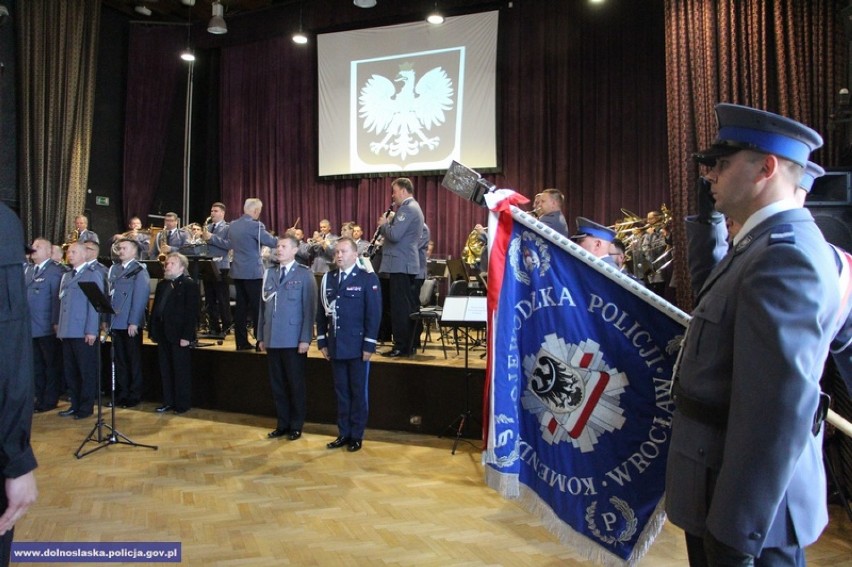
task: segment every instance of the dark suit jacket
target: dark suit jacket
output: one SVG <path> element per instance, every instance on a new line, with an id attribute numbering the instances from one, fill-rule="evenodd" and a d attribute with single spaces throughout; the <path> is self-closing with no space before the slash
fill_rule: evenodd
<path id="1" fill-rule="evenodd" d="M 186 274 L 173 281 L 166 279 L 161 280 L 157 285 L 151 318 L 149 337 L 156 342 L 165 342 L 178 343 L 181 339 L 190 341 L 194 341 L 196 337 L 196 330 L 199 313 L 200 295 L 198 284 Z"/>

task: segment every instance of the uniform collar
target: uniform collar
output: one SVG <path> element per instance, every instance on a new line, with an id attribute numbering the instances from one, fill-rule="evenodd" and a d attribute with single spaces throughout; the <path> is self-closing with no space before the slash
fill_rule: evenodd
<path id="1" fill-rule="evenodd" d="M 782 199 L 765 206 L 754 213 L 746 220 L 738 234 L 734 237 L 733 244 L 735 247 L 756 227 L 761 223 L 770 217 L 778 213 L 798 208 L 798 205 L 791 199 Z"/>

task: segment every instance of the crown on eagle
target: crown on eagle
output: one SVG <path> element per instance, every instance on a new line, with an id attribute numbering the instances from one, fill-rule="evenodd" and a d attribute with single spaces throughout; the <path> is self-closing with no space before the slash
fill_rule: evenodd
<path id="1" fill-rule="evenodd" d="M 399 65 L 399 71 L 409 71 L 413 70 L 413 63 L 410 62 L 406 62 Z"/>

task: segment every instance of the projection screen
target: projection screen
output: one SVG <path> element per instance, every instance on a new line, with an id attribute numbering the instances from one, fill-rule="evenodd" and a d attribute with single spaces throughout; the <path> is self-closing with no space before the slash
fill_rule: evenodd
<path id="1" fill-rule="evenodd" d="M 386 173 L 415 173 L 446 170 L 454 160 L 481 171 L 497 168 L 496 121 L 496 63 L 498 11 L 447 18 L 444 24 L 437 26 L 422 22 L 317 35 L 319 124 L 318 171 L 320 177 L 349 176 Z"/>

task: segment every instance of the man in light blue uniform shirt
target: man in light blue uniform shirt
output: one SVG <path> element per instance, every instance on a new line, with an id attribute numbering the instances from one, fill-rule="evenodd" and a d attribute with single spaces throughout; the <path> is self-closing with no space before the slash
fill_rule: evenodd
<path id="1" fill-rule="evenodd" d="M 392 182 L 392 195 L 394 204 L 398 207 L 396 213 L 390 217 L 382 216 L 379 220 L 379 233 L 384 239 L 380 272 L 389 274 L 389 289 L 393 343 L 393 349 L 382 354 L 392 358 L 411 355 L 410 346 L 416 323 L 410 319 L 410 314 L 419 310 L 419 290 L 416 279 L 420 273 L 420 254 L 418 249 L 423 232 L 424 218 L 422 210 L 413 196 L 413 186 L 409 178 L 399 178 Z"/>
<path id="2" fill-rule="evenodd" d="M 139 248 L 138 240 L 123 237 L 117 244 L 119 261 L 109 269 L 108 276 L 111 304 L 115 313 L 112 317 L 111 328 L 115 361 L 115 404 L 125 408 L 134 407 L 140 403 L 143 393 L 143 380 L 141 366 L 142 333 L 145 323 L 145 314 L 150 293 L 150 278 L 144 265 L 137 260 Z"/>
<path id="3" fill-rule="evenodd" d="M 243 216 L 231 222 L 227 235 L 211 235 L 207 242 L 219 248 L 233 250 L 233 259 L 230 270 L 230 276 L 235 285 L 236 301 L 234 316 L 234 330 L 236 350 L 250 350 L 255 347 L 248 341 L 247 321 L 250 316 L 256 327 L 260 309 L 262 280 L 263 275 L 262 246 L 277 247 L 277 238 L 268 232 L 264 224 L 258 220 L 263 208 L 262 200 L 255 198 L 245 200 Z"/>
<path id="4" fill-rule="evenodd" d="M 79 286 L 81 282 L 95 282 L 102 292 L 106 292 L 106 277 L 96 261 L 86 261 L 86 243 L 79 241 L 68 247 L 68 258 L 73 270 L 64 274 L 59 290 L 60 308 L 57 331 L 57 336 L 62 342 L 65 383 L 70 392 L 71 402 L 70 408 L 59 412 L 59 416 L 72 416 L 76 419 L 83 419 L 92 415 L 99 381 L 97 360 L 99 349 L 98 336 L 100 324 L 100 316 L 91 304 Z"/>
<path id="5" fill-rule="evenodd" d="M 301 437 L 306 411 L 306 395 L 305 376 L 307 353 L 312 337 L 313 325 L 316 313 L 317 295 L 315 278 L 310 269 L 294 260 L 299 248 L 299 241 L 291 235 L 278 239 L 277 254 L 279 264 L 266 270 L 262 288 L 263 305 L 260 314 L 257 336 L 258 348 L 267 352 L 269 374 L 277 416 L 277 428 L 268 434 L 269 439 L 286 436 L 292 441 Z"/>
<path id="6" fill-rule="evenodd" d="M 31 318 L 35 396 L 34 412 L 39 413 L 51 410 L 57 406 L 62 382 L 62 345 L 56 336 L 59 313 L 59 290 L 64 270 L 50 258 L 52 251 L 52 244 L 44 238 L 35 238 L 32 245 L 33 251 L 30 256 L 32 263 L 26 267 L 25 276 L 27 295 Z"/>
<path id="7" fill-rule="evenodd" d="M 205 292 L 205 300 L 210 320 L 210 331 L 215 334 L 226 334 L 232 322 L 230 307 L 229 273 L 230 269 L 229 251 L 227 247 L 222 247 L 216 244 L 228 240 L 229 230 L 229 223 L 224 220 L 226 209 L 224 203 L 216 202 L 211 205 L 210 222 L 207 226 L 207 234 L 208 252 L 212 259 L 215 275 L 215 282 L 204 282 Z"/>

